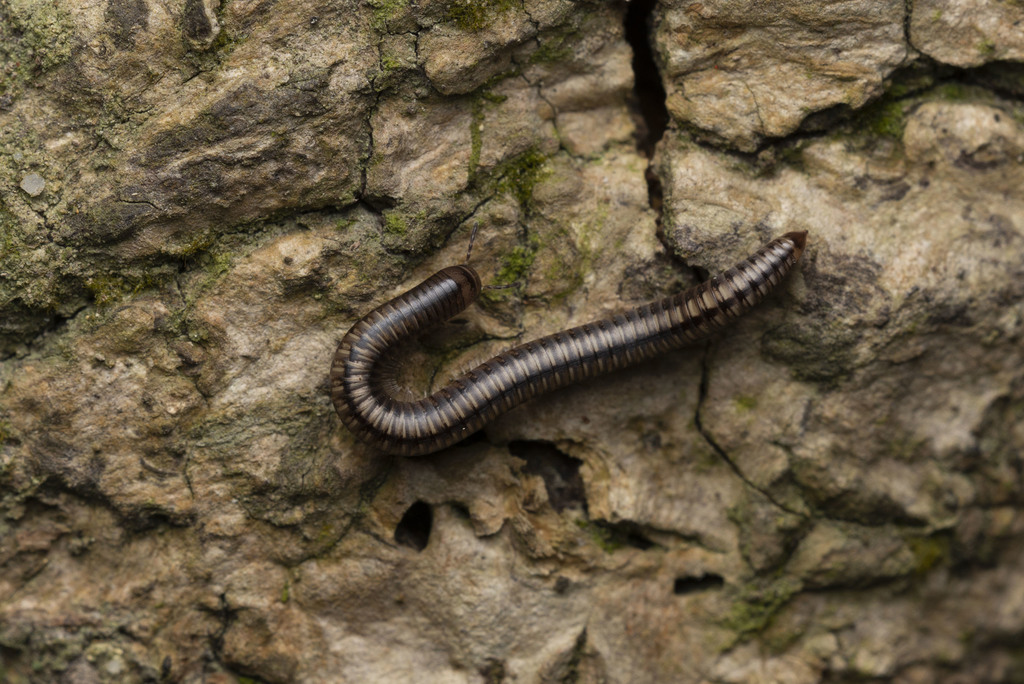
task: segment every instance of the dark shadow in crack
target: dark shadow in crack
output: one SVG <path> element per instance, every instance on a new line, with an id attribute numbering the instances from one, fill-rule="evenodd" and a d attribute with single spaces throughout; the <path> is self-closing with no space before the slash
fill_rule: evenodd
<path id="1" fill-rule="evenodd" d="M 652 29 L 653 13 L 657 0 L 632 0 L 629 4 L 624 22 L 626 39 L 630 44 L 633 52 L 634 92 L 640 120 L 638 128 L 638 148 L 649 158 L 653 155 L 654 149 L 667 127 L 669 118 L 666 106 L 666 92 L 663 86 L 652 48 Z"/>
<path id="2" fill-rule="evenodd" d="M 724 579 L 719 575 L 710 573 L 695 576 L 677 577 L 674 582 L 673 591 L 674 595 L 685 595 L 723 588 L 724 584 Z"/>

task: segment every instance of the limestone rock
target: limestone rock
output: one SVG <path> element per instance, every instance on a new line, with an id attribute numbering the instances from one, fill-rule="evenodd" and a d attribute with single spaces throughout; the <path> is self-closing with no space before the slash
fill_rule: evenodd
<path id="1" fill-rule="evenodd" d="M 908 56 L 903 27 L 905 10 L 903 2 L 860 0 L 840 3 L 790 2 L 778 4 L 760 4 L 734 0 L 672 0 L 659 15 L 653 33 L 668 97 L 666 102 L 670 115 L 682 125 L 692 126 L 715 140 L 724 141 L 744 151 L 754 151 L 765 138 L 789 136 L 810 115 L 837 107 L 858 108 L 882 93 L 884 81 Z"/>
<path id="2" fill-rule="evenodd" d="M 632 4 L 554 0 L 297 3 L 123 0 L 95 3 L 0 1 L 0 561 L 0 680 L 15 682 L 288 681 L 485 682 L 1021 681 L 1018 643 L 1024 635 L 1024 198 L 1024 108 L 1015 85 L 1014 36 L 990 18 L 1015 11 L 1008 3 L 987 5 L 956 26 L 990 37 L 996 47 L 983 70 L 957 71 L 963 36 L 921 29 L 923 4 L 906 17 L 903 3 L 787 3 L 770 11 L 735 2 Z M 418 393 L 513 344 L 669 295 L 742 258 L 780 232 L 809 230 L 808 249 L 796 271 L 765 304 L 713 340 L 541 398 L 505 415 L 462 444 L 421 459 L 386 458 L 356 440 L 336 418 L 326 374 L 341 336 L 365 312 L 464 257 L 475 228 L 471 262 L 496 290 L 399 354 L 398 392 Z M 624 20 L 643 25 L 646 6 L 674 124 L 647 159 L 633 87 L 643 45 L 627 43 Z"/>
<path id="3" fill-rule="evenodd" d="M 1024 60 L 1024 8 L 1018 3 L 995 0 L 926 0 L 913 3 L 910 21 L 910 39 L 915 48 L 936 60 L 959 67 L 973 67 L 1000 60 Z"/>

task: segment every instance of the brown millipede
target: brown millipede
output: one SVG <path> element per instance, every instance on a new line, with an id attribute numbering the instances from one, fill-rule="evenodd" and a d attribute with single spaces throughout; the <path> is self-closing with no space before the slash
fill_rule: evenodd
<path id="1" fill-rule="evenodd" d="M 337 348 L 330 374 L 332 400 L 343 422 L 357 437 L 385 453 L 410 456 L 428 454 L 462 440 L 499 415 L 540 394 L 603 373 L 618 369 L 706 337 L 757 304 L 777 286 L 798 260 L 805 246 L 806 232 L 791 232 L 777 238 L 737 265 L 684 292 L 594 322 L 562 331 L 512 348 L 477 366 L 424 399 L 407 401 L 394 398 L 378 362 L 389 348 L 431 325 L 449 319 L 472 303 L 482 290 L 477 271 L 465 264 L 444 268 L 404 294 L 385 303 L 354 324 Z"/>

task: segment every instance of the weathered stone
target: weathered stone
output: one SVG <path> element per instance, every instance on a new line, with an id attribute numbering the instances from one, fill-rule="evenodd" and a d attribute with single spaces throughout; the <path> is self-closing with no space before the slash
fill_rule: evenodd
<path id="1" fill-rule="evenodd" d="M 772 235 L 788 229 L 808 229 L 816 241 L 791 290 L 796 301 L 755 345 L 744 340 L 742 322 L 723 346 L 722 382 L 712 373 L 702 424 L 752 482 L 796 510 L 808 496 L 819 506 L 833 507 L 839 517 L 869 522 L 882 512 L 941 527 L 955 521 L 955 512 L 978 496 L 964 474 L 942 467 L 979 449 L 988 414 L 1000 396 L 1016 396 L 1022 359 L 1017 344 L 1024 322 L 1020 289 L 1021 205 L 1015 189 L 1024 179 L 1018 159 L 1022 130 L 1007 111 L 991 107 L 935 101 L 922 103 L 906 121 L 905 154 L 890 148 L 855 150 L 848 143 L 823 140 L 805 145 L 799 167 L 780 167 L 769 177 L 756 177 L 728 157 L 682 143 L 662 150 L 666 197 L 666 234 L 680 255 L 713 271 L 728 264 L 700 247 L 715 242 L 728 247 L 745 235 Z M 973 173 L 985 178 L 983 186 L 966 198 L 958 190 Z M 920 370 L 898 381 L 891 364 Z M 986 358 L 986 370 L 965 374 L 978 358 Z M 764 353 L 786 365 L 778 368 L 758 360 Z M 792 477 L 807 490 L 793 500 Z M 793 384 L 791 374 L 826 385 Z M 753 315 L 766 320 L 774 317 L 769 307 Z M 868 415 L 875 430 L 860 424 Z M 740 255 L 753 244 L 733 248 Z"/>
<path id="2" fill-rule="evenodd" d="M 659 12 L 653 35 L 666 89 L 668 111 L 677 122 L 745 151 L 755 150 L 765 139 L 793 134 L 808 115 L 835 107 L 858 108 L 882 93 L 885 78 L 908 58 L 903 28 L 905 11 L 904 2 L 861 0 L 839 3 L 795 2 L 759 5 L 739 0 L 711 0 L 703 2 L 672 0 Z"/>
<path id="3" fill-rule="evenodd" d="M 990 62 L 1005 60 L 1024 60 L 1024 8 L 1019 3 L 996 0 L 922 0 L 911 5 L 910 25 L 910 41 L 915 48 L 938 61 L 960 67 L 975 67 Z"/>
<path id="4" fill-rule="evenodd" d="M 300 3 L 33 3 L 1 1 L 0 172 L 0 674 L 5 681 L 214 681 L 660 682 L 1020 680 L 1018 641 L 1024 634 L 1024 498 L 1020 455 L 1024 450 L 1024 118 L 1010 65 L 997 61 L 967 75 L 924 58 L 899 75 L 878 104 L 842 117 L 876 95 L 906 54 L 903 5 L 792 3 L 769 12 L 733 3 L 655 5 L 652 17 L 675 120 L 650 166 L 637 137 L 623 5 L 558 1 Z M 475 227 L 471 263 L 496 290 L 397 355 L 399 394 L 416 395 L 510 345 L 677 292 L 787 230 L 809 230 L 808 252 L 775 296 L 714 340 L 536 400 L 497 420 L 467 442 L 419 460 L 381 457 L 342 427 L 329 400 L 326 377 L 337 342 L 355 319 L 444 266 L 462 262 Z M 32 172 L 47 181 L 36 197 L 18 186 Z"/>

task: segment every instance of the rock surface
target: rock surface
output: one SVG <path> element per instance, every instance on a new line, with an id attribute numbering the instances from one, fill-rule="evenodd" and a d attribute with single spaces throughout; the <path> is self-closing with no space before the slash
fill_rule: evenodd
<path id="1" fill-rule="evenodd" d="M 1024 59 L 1024 6 L 1017 2 L 1003 2 L 999 0 L 923 0 L 913 4 L 910 20 L 910 35 L 913 45 L 923 53 L 941 62 L 959 67 L 975 67 L 991 62 Z"/>
<path id="2" fill-rule="evenodd" d="M 1024 672 L 1024 237 L 1024 102 L 1018 4 L 959 0 L 919 3 L 789 3 L 768 13 L 731 0 L 626 4 L 556 1 L 286 3 L 124 0 L 93 4 L 0 0 L 0 680 L 15 682 L 215 681 L 618 682 L 1020 681 Z M 326 376 L 338 340 L 358 316 L 464 256 L 472 229 L 479 227 L 471 259 L 485 282 L 501 286 L 407 354 L 400 381 L 416 392 L 508 346 L 680 290 L 788 230 L 810 231 L 808 253 L 780 293 L 713 341 L 551 394 L 504 416 L 468 442 L 424 459 L 386 459 L 355 441 L 333 413 Z M 625 38 L 624 21 L 646 21 L 673 122 L 648 160 L 633 69 L 654 69 Z"/>
<path id="3" fill-rule="evenodd" d="M 858 0 L 824 3 L 800 1 L 779 4 L 751 3 L 740 0 L 670 0 L 658 14 L 654 34 L 668 97 L 666 102 L 670 115 L 680 123 L 693 126 L 713 140 L 727 142 L 745 151 L 754 151 L 764 139 L 792 134 L 809 115 L 836 107 L 857 108 L 883 93 L 885 79 L 907 59 L 909 47 L 904 36 L 905 3 L 898 0 Z"/>

